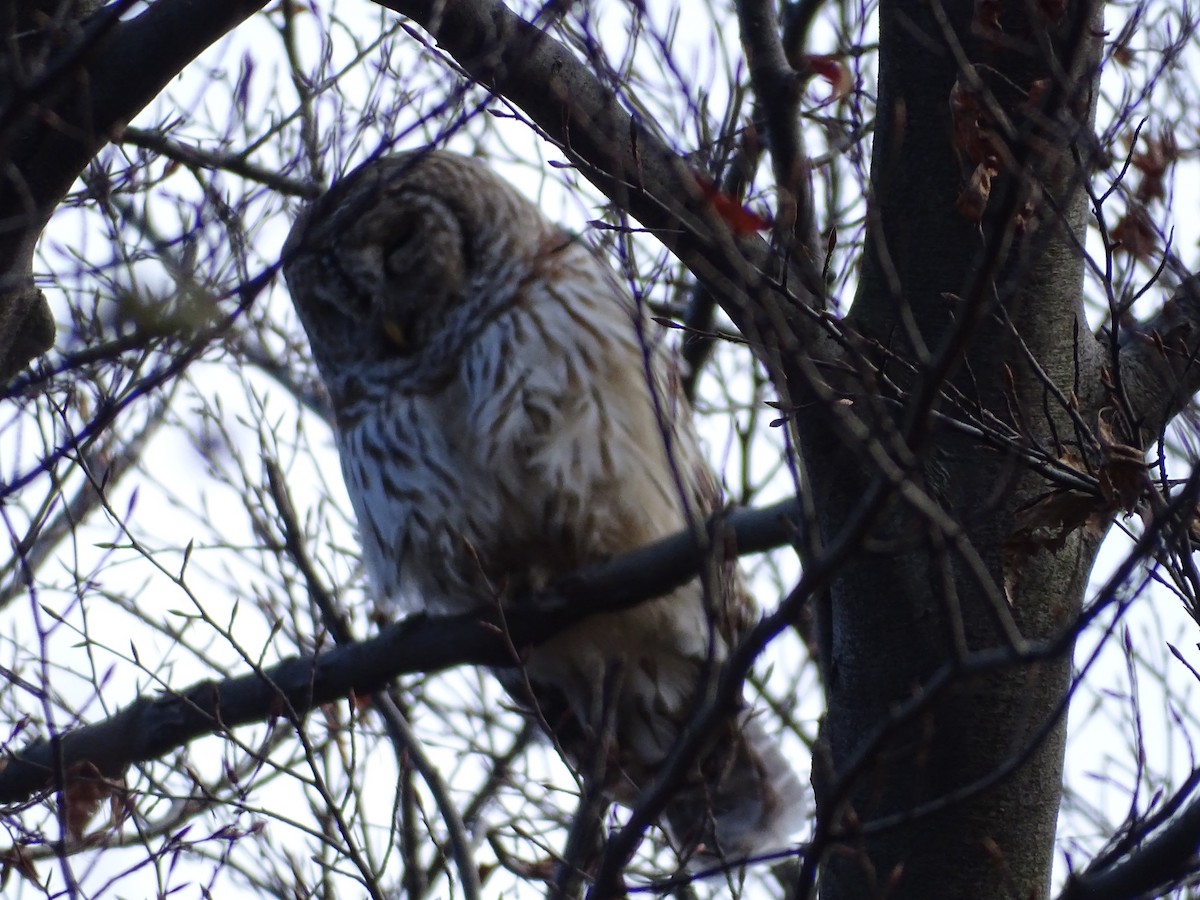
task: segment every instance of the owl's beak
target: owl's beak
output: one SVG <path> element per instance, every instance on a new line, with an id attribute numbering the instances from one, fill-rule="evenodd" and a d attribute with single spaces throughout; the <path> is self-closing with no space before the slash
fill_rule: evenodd
<path id="1" fill-rule="evenodd" d="M 381 326 L 384 334 L 388 340 L 400 349 L 407 349 L 407 335 L 405 330 L 400 324 L 393 320 L 389 319 L 382 319 Z"/>

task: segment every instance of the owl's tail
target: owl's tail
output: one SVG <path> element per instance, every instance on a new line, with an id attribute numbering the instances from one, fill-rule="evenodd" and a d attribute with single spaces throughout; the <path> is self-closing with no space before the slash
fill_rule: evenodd
<path id="1" fill-rule="evenodd" d="M 806 800 L 804 786 L 777 746 L 777 738 L 770 737 L 751 713 L 741 715 L 702 763 L 698 777 L 679 792 L 664 811 L 668 831 L 678 847 L 691 854 L 692 868 L 735 861 L 784 849 L 793 843 L 805 820 Z"/>

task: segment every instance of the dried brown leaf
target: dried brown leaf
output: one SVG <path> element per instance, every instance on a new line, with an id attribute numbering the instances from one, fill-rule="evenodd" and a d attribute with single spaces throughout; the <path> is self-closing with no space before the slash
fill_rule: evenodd
<path id="1" fill-rule="evenodd" d="M 955 148 L 974 164 L 986 163 L 993 177 L 1002 169 L 1001 161 L 1010 162 L 1012 156 L 991 113 L 975 91 L 960 75 L 951 89 L 949 102 L 953 123 L 953 141 Z"/>
<path id="2" fill-rule="evenodd" d="M 1098 418 L 1097 439 L 1100 446 L 1100 461 L 1098 472 L 1101 491 L 1112 512 L 1122 511 L 1133 514 L 1147 490 L 1151 487 L 1143 450 L 1118 440 L 1114 434 L 1111 421 L 1112 415 L 1111 410 L 1101 412 Z"/>
<path id="3" fill-rule="evenodd" d="M 0 886 L 6 885 L 10 873 L 14 871 L 32 883 L 42 887 L 34 861 L 23 845 L 14 845 L 14 846 L 0 857 L 0 865 L 3 869 L 0 873 Z"/>
<path id="4" fill-rule="evenodd" d="M 67 830 L 71 838 L 77 841 L 81 839 L 88 824 L 104 802 L 120 792 L 120 785 L 105 777 L 91 761 L 82 760 L 73 765 L 67 770 L 63 795 Z"/>
<path id="5" fill-rule="evenodd" d="M 1028 114 L 1038 111 L 1042 105 L 1044 99 L 1051 83 L 1049 78 L 1044 78 L 1032 81 L 1029 86 L 1024 102 L 1022 104 L 1022 111 Z"/>
<path id="6" fill-rule="evenodd" d="M 1180 157 L 1180 153 L 1176 137 L 1172 131 L 1163 131 L 1161 136 L 1146 138 L 1144 142 L 1144 151 L 1132 153 L 1129 164 L 1142 175 L 1136 190 L 1136 196 L 1143 200 L 1163 199 L 1166 194 L 1166 179 L 1171 168 Z"/>
<path id="7" fill-rule="evenodd" d="M 1113 410 L 1109 408 L 1099 414 L 1096 432 L 1099 453 L 1095 465 L 1089 468 L 1085 460 L 1074 450 L 1066 450 L 1058 459 L 1059 464 L 1082 474 L 1096 474 L 1099 486 L 1099 495 L 1076 490 L 1056 489 L 1038 496 L 1016 512 L 1013 528 L 1003 547 L 1004 588 L 1010 603 L 1029 558 L 1044 550 L 1053 553 L 1061 549 L 1072 532 L 1082 528 L 1091 538 L 1102 538 L 1116 513 L 1136 513 L 1146 492 L 1152 488 L 1143 450 L 1117 439 L 1112 423 Z M 1196 525 L 1196 533 L 1200 536 L 1200 525 Z"/>
<path id="8" fill-rule="evenodd" d="M 825 55 L 807 55 L 803 57 L 801 71 L 807 71 L 817 75 L 827 82 L 831 87 L 831 92 L 825 103 L 842 100 L 850 94 L 854 86 L 854 75 L 850 68 L 843 62 L 836 57 Z"/>
<path id="9" fill-rule="evenodd" d="M 1079 453 L 1072 449 L 1067 449 L 1059 457 L 1057 461 L 1060 464 L 1072 470 L 1089 476 L 1091 472 L 1085 461 Z"/>
<path id="10" fill-rule="evenodd" d="M 1017 586 L 1021 579 L 1027 561 L 1041 551 L 1055 552 L 1062 548 L 1071 532 L 1086 525 L 1097 503 L 1096 498 L 1083 492 L 1068 490 L 1056 490 L 1046 493 L 1017 511 L 1012 532 L 1005 540 L 1002 550 L 1003 585 L 1008 604 L 1013 605 Z"/>
<path id="11" fill-rule="evenodd" d="M 1013 529 L 1005 541 L 1002 550 L 1004 591 L 1011 605 L 1028 559 L 1043 551 L 1054 553 L 1061 549 L 1074 531 L 1083 528 L 1093 539 L 1102 537 L 1116 510 L 1106 498 L 1076 490 L 1056 489 L 1043 494 L 1016 511 Z M 1087 475 L 1085 462 L 1071 450 L 1060 456 L 1059 463 Z"/>
<path id="12" fill-rule="evenodd" d="M 1070 533 L 1085 525 L 1101 501 L 1092 495 L 1076 490 L 1052 490 L 1017 512 L 1013 534 L 1009 541 L 1015 538 L 1037 549 L 1045 549 L 1054 552 L 1061 549 Z"/>
<path id="13" fill-rule="evenodd" d="M 990 196 L 992 179 L 996 173 L 994 166 L 986 162 L 981 162 L 976 167 L 966 185 L 960 193 L 956 201 L 955 208 L 964 217 L 971 221 L 977 222 L 981 220 L 986 209 Z"/>
<path id="14" fill-rule="evenodd" d="M 1145 208 L 1139 204 L 1132 203 L 1126 214 L 1111 231 L 1111 237 L 1116 243 L 1116 248 L 1139 260 L 1145 261 L 1151 258 L 1157 245 L 1158 239 L 1157 233 Z"/>

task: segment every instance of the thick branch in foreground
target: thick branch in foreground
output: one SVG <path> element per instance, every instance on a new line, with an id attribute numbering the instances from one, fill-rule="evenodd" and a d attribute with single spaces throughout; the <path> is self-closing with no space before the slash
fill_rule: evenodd
<path id="1" fill-rule="evenodd" d="M 44 298 L 33 286 L 32 265 L 34 247 L 49 218 L 81 172 L 112 135 L 154 99 L 172 78 L 209 46 L 266 4 L 263 0 L 228 0 L 218 3 L 200 3 L 189 0 L 158 0 L 133 19 L 119 20 L 136 3 L 122 0 L 97 13 L 81 27 L 76 38 L 48 59 L 40 71 L 21 85 L 5 85 L 0 116 L 0 159 L 4 164 L 0 182 L 0 367 L 0 381 L 5 381 L 53 343 L 54 325 Z"/>
<path id="2" fill-rule="evenodd" d="M 220 682 L 204 681 L 181 692 L 139 699 L 109 719 L 35 743 L 8 757 L 0 774 L 0 803 L 18 803 L 62 783 L 64 773 L 85 762 L 112 778 L 133 764 L 158 758 L 199 737 L 281 717 L 297 719 L 316 706 L 379 690 L 397 675 L 434 672 L 465 664 L 500 667 L 518 664 L 512 649 L 537 645 L 591 614 L 620 610 L 662 595 L 694 578 L 712 552 L 746 554 L 760 552 L 788 543 L 795 534 L 799 505 L 790 500 L 765 509 L 736 511 L 710 524 L 718 540 L 701 539 L 705 532 L 685 532 L 559 580 L 551 590 L 507 605 L 502 615 L 496 608 L 450 617 L 413 616 L 388 628 L 374 639 L 336 647 L 316 656 L 290 658 L 266 669 Z"/>
<path id="3" fill-rule="evenodd" d="M 765 365 L 779 391 L 787 396 L 803 396 L 808 379 L 798 362 L 820 342 L 823 333 L 812 311 L 822 303 L 808 286 L 821 284 L 820 272 L 811 265 L 816 253 L 793 253 L 784 272 L 767 242 L 755 236 L 736 236 L 700 190 L 696 178 L 676 152 L 620 106 L 614 94 L 570 50 L 496 0 L 376 0 L 419 23 L 480 84 L 513 102 L 558 146 L 589 181 L 654 234 L 720 302 Z"/>

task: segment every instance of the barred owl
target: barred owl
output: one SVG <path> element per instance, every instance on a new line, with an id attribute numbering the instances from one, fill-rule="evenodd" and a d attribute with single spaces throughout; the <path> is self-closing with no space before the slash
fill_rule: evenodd
<path id="1" fill-rule="evenodd" d="M 590 251 L 479 162 L 446 152 L 424 150 L 369 162 L 337 184 L 298 219 L 284 249 L 285 277 L 336 414 L 337 438 L 345 480 L 357 516 L 368 575 L 377 594 L 407 610 L 449 615 L 515 600 L 558 576 L 681 531 L 715 510 L 719 494 L 700 449 L 668 355 L 614 275 Z M 631 807 L 665 758 L 697 703 L 701 674 L 720 662 L 751 612 L 733 567 L 716 600 L 698 581 L 625 612 L 596 614 L 530 652 L 517 669 L 495 672 L 520 707 L 534 711 L 577 772 L 599 774 L 599 789 L 612 800 Z M 682 854 L 736 859 L 785 844 L 799 823 L 802 791 L 798 780 L 751 712 L 732 714 L 665 811 L 665 827 Z"/>

